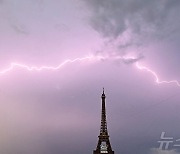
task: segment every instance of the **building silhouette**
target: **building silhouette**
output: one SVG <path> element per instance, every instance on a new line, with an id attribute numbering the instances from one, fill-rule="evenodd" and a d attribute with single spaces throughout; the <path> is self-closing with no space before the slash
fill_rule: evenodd
<path id="1" fill-rule="evenodd" d="M 102 99 L 102 104 L 101 119 L 101 124 L 100 133 L 98 137 L 98 143 L 96 148 L 97 149 L 93 151 L 93 154 L 114 154 L 114 151 L 112 150 L 109 138 L 107 127 L 106 116 L 106 112 L 105 99 L 106 97 L 104 91 L 104 87 L 103 89 L 103 93 L 101 97 Z"/>

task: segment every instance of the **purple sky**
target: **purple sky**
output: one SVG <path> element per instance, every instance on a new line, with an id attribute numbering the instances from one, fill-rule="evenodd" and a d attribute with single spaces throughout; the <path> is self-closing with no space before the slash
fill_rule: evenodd
<path id="1" fill-rule="evenodd" d="M 101 98 L 102 88 L 105 87 L 107 111 L 107 119 L 112 147 L 116 154 L 179 154 L 180 148 L 174 148 L 172 143 L 168 151 L 162 151 L 158 150 L 161 132 L 165 131 L 168 137 L 174 137 L 174 140 L 180 139 L 180 112 L 180 87 L 174 83 L 168 84 L 156 84 L 154 76 L 150 73 L 137 69 L 136 62 L 149 68 L 157 73 L 160 80 L 176 80 L 180 83 L 180 53 L 179 49 L 180 35 L 180 0 L 174 0 L 105 0 L 0 0 L 0 72 L 9 67 L 12 62 L 38 67 L 45 66 L 57 66 L 68 59 L 82 58 L 88 56 L 101 56 L 107 58 L 78 61 L 69 63 L 57 70 L 29 71 L 18 67 L 4 74 L 0 74 L 0 119 L 1 123 L 0 154 L 80 154 L 84 153 L 91 154 L 95 148 L 100 127 Z M 118 58 L 133 56 L 135 60 L 130 59 L 126 60 Z"/>

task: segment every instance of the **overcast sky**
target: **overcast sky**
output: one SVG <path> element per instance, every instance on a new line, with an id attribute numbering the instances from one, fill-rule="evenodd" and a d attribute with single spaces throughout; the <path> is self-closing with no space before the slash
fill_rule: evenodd
<path id="1" fill-rule="evenodd" d="M 1 124 L 0 133 L 0 154 L 91 154 L 96 147 L 100 128 L 101 96 L 103 87 L 105 87 L 108 128 L 112 147 L 116 154 L 179 154 L 180 148 L 172 146 L 180 143 L 175 140 L 180 139 L 180 83 L 180 50 L 180 17 L 180 0 L 174 0 L 53 0 L 0 0 L 0 120 Z M 33 66 L 38 68 L 42 66 L 56 67 L 68 59 L 73 60 L 77 58 L 82 58 L 93 55 L 93 58 L 66 63 L 61 68 L 54 70 L 29 71 L 25 68 L 17 67 L 3 73 L 13 63 L 23 64 L 29 67 Z M 166 132 L 165 137 L 173 137 L 173 141 L 167 150 L 159 150 L 159 140 L 162 132 Z M 175 80 L 178 82 L 156 84 L 155 72 L 158 76 L 159 82 Z M 139 70 L 137 64 L 149 69 Z"/>

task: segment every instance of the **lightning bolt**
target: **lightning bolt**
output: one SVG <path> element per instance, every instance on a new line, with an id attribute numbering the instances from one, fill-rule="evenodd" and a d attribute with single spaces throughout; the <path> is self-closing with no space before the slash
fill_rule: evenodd
<path id="1" fill-rule="evenodd" d="M 68 59 L 66 60 L 57 66 L 53 67 L 54 66 L 39 66 L 41 67 L 33 66 L 28 66 L 24 64 L 16 63 L 11 63 L 9 67 L 1 71 L 0 72 L 1 75 L 5 74 L 15 69 L 16 68 L 20 68 L 25 69 L 29 71 L 35 71 L 50 70 L 57 70 L 61 68 L 69 63 L 73 63 L 79 61 L 83 61 L 97 59 L 103 58 L 100 56 L 95 57 L 93 56 L 87 56 L 87 57 L 72 59 L 74 60 Z"/>
<path id="2" fill-rule="evenodd" d="M 35 71 L 52 70 L 58 70 L 62 68 L 64 66 L 70 63 L 74 63 L 80 61 L 94 60 L 111 59 L 112 57 L 97 56 L 85 56 L 87 57 L 72 59 L 74 60 L 68 59 L 66 60 L 57 66 L 53 67 L 54 66 L 39 66 L 41 67 L 34 66 L 29 66 L 24 64 L 16 63 L 11 63 L 9 67 L 0 71 L 0 75 L 3 75 L 17 68 L 21 68 L 30 71 Z M 135 65 L 137 69 L 148 72 L 150 74 L 154 77 L 156 83 L 159 84 L 175 84 L 179 87 L 180 87 L 180 83 L 176 80 L 164 81 L 166 80 L 160 80 L 156 72 L 145 66 L 140 64 L 139 62 L 135 62 Z M 136 60 L 136 58 L 134 57 L 117 57 L 114 59 L 120 59 L 125 61 L 132 60 Z"/>
<path id="3" fill-rule="evenodd" d="M 176 80 L 172 80 L 168 81 L 163 80 L 161 81 L 158 76 L 156 72 L 155 72 L 149 68 L 141 65 L 137 62 L 136 63 L 136 67 L 141 70 L 145 71 L 151 74 L 154 78 L 156 83 L 159 84 L 164 84 L 162 83 L 171 84 L 175 84 L 179 87 L 180 87 L 180 83 Z"/>

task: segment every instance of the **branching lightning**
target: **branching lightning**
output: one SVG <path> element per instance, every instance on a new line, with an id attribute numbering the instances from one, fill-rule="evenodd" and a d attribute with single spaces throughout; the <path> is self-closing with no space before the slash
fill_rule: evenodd
<path id="1" fill-rule="evenodd" d="M 11 63 L 9 67 L 1 71 L 0 72 L 1 75 L 5 74 L 15 69 L 16 68 L 20 68 L 25 69 L 29 71 L 36 71 L 51 70 L 57 70 L 61 68 L 69 63 L 73 63 L 79 61 L 91 60 L 95 59 L 95 57 L 91 56 L 88 56 L 86 57 L 73 59 L 73 60 L 68 59 L 63 62 L 57 66 L 53 67 L 54 66 L 39 66 L 41 67 L 33 66 L 28 66 L 24 64 L 16 63 L 12 62 L 14 63 Z M 99 55 L 98 57 L 96 57 L 96 59 L 101 58 Z"/>
<path id="2" fill-rule="evenodd" d="M 80 61 L 95 60 L 108 59 L 112 59 L 110 57 L 96 56 L 87 56 L 87 57 L 72 59 L 74 60 L 68 59 L 61 63 L 57 66 L 39 66 L 41 67 L 33 66 L 29 66 L 24 64 L 18 63 L 14 63 L 14 62 L 10 64 L 10 66 L 5 69 L 4 69 L 0 71 L 0 75 L 3 75 L 9 72 L 18 68 L 24 69 L 28 71 L 35 71 L 52 70 L 58 70 L 62 68 L 64 66 L 68 64 L 73 63 Z M 122 60 L 126 62 L 129 61 L 134 61 L 137 69 L 148 72 L 148 73 L 154 77 L 156 83 L 159 84 L 175 84 L 179 87 L 180 87 L 180 83 L 176 80 L 164 81 L 166 80 L 160 80 L 156 72 L 147 67 L 143 65 L 138 62 L 136 62 L 135 63 L 136 59 L 135 57 L 116 57 L 116 59 L 118 59 Z"/>
<path id="3" fill-rule="evenodd" d="M 163 84 L 164 83 L 169 84 L 173 84 L 171 83 L 175 84 L 180 87 L 180 83 L 176 80 L 172 80 L 168 81 L 163 80 L 161 81 L 158 76 L 156 72 L 155 72 L 149 68 L 141 65 L 137 62 L 136 63 L 136 67 L 141 70 L 147 71 L 148 72 L 155 78 L 155 82 L 158 84 Z"/>

